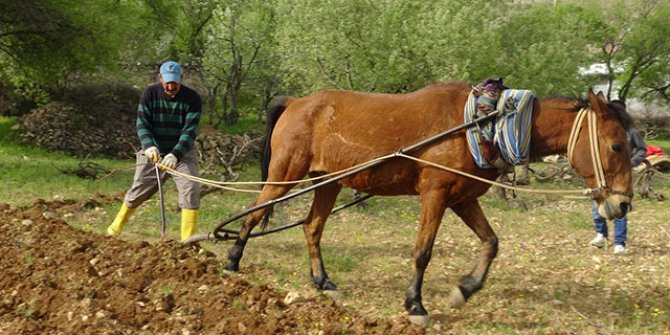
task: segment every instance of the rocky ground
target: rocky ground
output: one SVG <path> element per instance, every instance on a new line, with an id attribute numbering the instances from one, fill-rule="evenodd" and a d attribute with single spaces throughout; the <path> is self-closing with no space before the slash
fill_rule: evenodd
<path id="1" fill-rule="evenodd" d="M 0 203 L 0 274 L 0 334 L 423 334 L 425 330 L 409 324 L 406 318 L 390 319 L 373 319 L 362 316 L 325 297 L 307 299 L 276 291 L 270 287 L 251 284 L 235 274 L 223 273 L 220 259 L 197 247 L 185 247 L 174 241 L 163 241 L 155 244 L 123 241 L 74 228 L 59 218 L 64 213 L 73 212 L 96 206 L 98 202 L 111 200 L 101 196 L 83 201 L 37 201 L 28 208 L 14 208 Z"/>

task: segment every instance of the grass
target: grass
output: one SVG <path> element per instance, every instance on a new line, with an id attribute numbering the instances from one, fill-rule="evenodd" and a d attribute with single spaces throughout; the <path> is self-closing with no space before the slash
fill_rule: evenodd
<path id="1" fill-rule="evenodd" d="M 647 143 L 649 145 L 653 145 L 661 147 L 665 152 L 670 154 L 670 139 L 655 139 L 653 140 L 648 140 Z"/>
<path id="2" fill-rule="evenodd" d="M 263 125 L 259 123 L 259 118 L 257 113 L 253 111 L 246 111 L 240 115 L 240 117 L 235 124 L 229 125 L 224 123 L 220 125 L 220 129 L 227 134 L 242 135 L 249 132 L 256 133 L 262 132 L 264 129 Z M 211 121 L 208 119 L 203 120 L 202 124 L 205 125 Z"/>
<path id="3" fill-rule="evenodd" d="M 670 229 L 667 218 L 670 203 L 647 199 L 635 199 L 635 210 L 629 216 L 629 255 L 622 257 L 613 256 L 611 248 L 595 249 L 586 245 L 593 236 L 589 202 L 520 192 L 517 199 L 526 205 L 527 211 L 489 194 L 481 198 L 482 207 L 500 240 L 499 253 L 491 268 L 486 286 L 461 309 L 453 311 L 448 304 L 449 292 L 460 276 L 470 271 L 480 246 L 476 236 L 449 210 L 445 216 L 436 240 L 431 263 L 426 273 L 423 290 L 424 302 L 434 321 L 428 334 L 670 334 Z M 417 197 L 373 197 L 366 208 L 353 207 L 330 217 L 321 245 L 326 269 L 343 294 L 341 303 L 369 316 L 389 318 L 406 315 L 402 303 L 411 275 L 413 261 L 411 257 L 417 234 L 419 210 Z M 0 157 L 1 181 L 0 201 L 16 206 L 25 206 L 37 199 L 85 199 L 94 193 L 115 194 L 124 192 L 131 184 L 134 162 L 130 160 L 89 159 L 116 172 L 102 181 L 85 180 L 61 174 L 57 169 L 78 164 L 80 159 L 18 144 L 16 133 L 11 129 L 14 119 L 0 119 Z M 305 297 L 317 296 L 309 274 L 309 263 L 302 229 L 297 228 L 250 240 L 241 263 L 241 275 L 251 283 L 266 284 L 281 291 L 296 292 Z M 254 200 L 254 194 L 221 191 L 203 197 L 198 232 L 210 232 L 224 219 L 246 208 Z M 156 196 L 137 209 L 121 239 L 156 241 L 161 234 L 158 200 Z M 67 223 L 102 235 L 121 204 L 115 201 L 66 217 Z M 272 225 L 301 220 L 307 213 L 311 197 L 307 194 L 277 206 Z M 180 215 L 174 211 L 177 195 L 173 182 L 167 182 L 165 190 L 170 237 L 178 238 Z M 530 187 L 547 189 L 580 188 L 579 183 L 551 181 L 544 183 L 533 182 Z M 230 242 L 202 243 L 225 263 Z M 670 197 L 670 179 L 660 174 L 655 179 L 654 189 Z M 241 180 L 252 181 L 260 180 L 257 167 L 242 172 Z M 353 195 L 344 189 L 337 204 L 346 203 Z M 670 150 L 670 140 L 649 142 Z"/>
<path id="4" fill-rule="evenodd" d="M 0 171 L 4 171 L 0 177 L 3 186 L 0 190 L 0 199 L 14 206 L 24 206 L 31 203 L 39 197 L 46 200 L 63 199 L 79 199 L 87 197 L 96 192 L 107 194 L 124 191 L 121 186 L 131 180 L 134 172 L 134 163 L 130 161 L 123 161 L 100 158 L 92 158 L 88 160 L 115 172 L 103 180 L 83 180 L 75 176 L 63 174 L 60 170 L 76 169 L 81 160 L 77 158 L 63 154 L 55 153 L 38 148 L 18 144 L 18 133 L 11 127 L 15 122 L 14 118 L 0 117 L 0 134 L 4 134 L 0 141 Z"/>

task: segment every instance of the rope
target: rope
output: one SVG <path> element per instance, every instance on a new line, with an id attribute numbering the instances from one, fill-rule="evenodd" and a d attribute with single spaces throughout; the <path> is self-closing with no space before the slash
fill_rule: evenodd
<path id="1" fill-rule="evenodd" d="M 591 196 L 596 191 L 606 187 L 605 175 L 603 168 L 602 159 L 599 154 L 599 142 L 597 134 L 597 121 L 595 113 L 589 109 L 583 108 L 578 113 L 573 123 L 568 140 L 567 152 L 569 162 L 573 165 L 573 155 L 576 144 L 585 116 L 587 116 L 591 156 L 598 185 L 598 189 L 568 190 L 542 190 L 527 188 L 522 188 L 486 179 L 455 169 L 407 155 L 401 150 L 395 153 L 379 157 L 357 165 L 334 172 L 316 177 L 301 180 L 270 182 L 218 182 L 182 173 L 157 163 L 161 168 L 166 170 L 169 174 L 198 182 L 210 186 L 232 191 L 251 193 L 260 193 L 259 190 L 242 189 L 224 186 L 225 185 L 291 185 L 327 179 L 336 176 L 358 169 L 363 166 L 368 165 L 396 157 L 401 157 L 412 160 L 488 184 L 513 191 L 544 194 L 558 194 L 570 198 L 576 198 L 565 194 L 580 194 L 579 199 Z M 403 150 L 408 151 L 425 142 L 421 142 L 414 146 Z M 476 123 L 480 119 L 472 121 Z"/>
<path id="2" fill-rule="evenodd" d="M 397 154 L 391 154 L 379 157 L 357 165 L 334 172 L 316 177 L 300 180 L 277 182 L 222 182 L 210 180 L 186 174 L 167 167 L 159 163 L 156 164 L 173 176 L 177 176 L 194 181 L 196 181 L 202 184 L 223 189 L 225 190 L 252 193 L 260 193 L 259 190 L 242 189 L 223 186 L 224 185 L 290 185 L 318 181 L 342 174 L 360 167 L 374 162 L 381 161 L 394 157 Z"/>
<path id="3" fill-rule="evenodd" d="M 193 176 L 170 169 L 158 163 L 159 166 L 167 170 L 169 174 L 181 177 L 226 190 L 253 193 L 261 193 L 257 190 L 239 189 L 223 186 L 224 185 L 279 185 L 296 184 L 328 178 L 350 171 L 367 164 L 395 157 L 400 157 L 416 161 L 446 171 L 454 173 L 482 182 L 495 186 L 515 191 L 531 193 L 564 195 L 564 197 L 576 199 L 584 199 L 594 191 L 588 188 L 581 190 L 543 190 L 527 188 L 522 188 L 490 180 L 465 172 L 432 162 L 415 157 L 407 155 L 401 152 L 396 153 L 376 158 L 361 164 L 314 178 L 293 181 L 277 182 L 217 182 L 198 177 Z M 582 195 L 577 197 L 573 196 L 569 196 L 566 194 L 577 194 Z"/>
<path id="4" fill-rule="evenodd" d="M 567 151 L 569 162 L 573 165 L 572 159 L 578 136 L 579 131 L 580 131 L 583 120 L 586 113 L 586 109 L 581 109 L 575 119 L 572 126 L 568 141 L 568 146 Z"/>
<path id="5" fill-rule="evenodd" d="M 577 190 L 543 190 L 527 188 L 521 188 L 506 184 L 493 181 L 483 178 L 455 169 L 450 168 L 445 166 L 421 159 L 398 152 L 397 156 L 402 157 L 422 163 L 450 172 L 458 174 L 463 176 L 499 187 L 515 191 L 534 193 L 557 194 L 577 194 L 586 195 L 591 192 L 591 189 Z"/>
<path id="6" fill-rule="evenodd" d="M 585 116 L 587 117 L 590 153 L 595 177 L 598 189 L 606 189 L 607 187 L 601 154 L 600 153 L 597 123 L 597 117 L 594 110 L 582 108 L 575 119 L 568 140 L 568 159 L 574 167 L 573 159 L 574 160 L 573 154 Z"/>
<path id="7" fill-rule="evenodd" d="M 596 117 L 595 112 L 591 111 L 588 115 L 589 127 L 589 133 L 591 149 L 591 153 L 594 171 L 597 178 L 598 186 L 599 188 L 603 188 L 607 187 L 603 165 L 602 158 L 600 154 L 599 140 L 598 135 L 597 121 Z"/>

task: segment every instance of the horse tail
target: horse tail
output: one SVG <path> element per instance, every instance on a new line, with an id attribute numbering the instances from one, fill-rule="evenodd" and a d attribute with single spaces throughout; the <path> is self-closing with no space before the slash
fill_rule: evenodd
<path id="1" fill-rule="evenodd" d="M 274 128 L 279 118 L 287 108 L 290 97 L 284 96 L 280 96 L 273 99 L 267 112 L 267 124 L 263 146 L 261 160 L 261 177 L 262 181 L 267 181 L 269 170 L 269 165 L 271 157 L 271 139 Z"/>
<path id="2" fill-rule="evenodd" d="M 290 102 L 291 98 L 287 96 L 279 96 L 273 99 L 267 112 L 267 125 L 263 145 L 261 159 L 261 178 L 263 182 L 267 181 L 269 172 L 269 167 L 271 156 L 271 138 L 275 127 L 278 120 L 285 110 Z M 263 231 L 266 228 L 273 211 L 273 207 L 271 206 L 265 215 L 261 225 Z"/>

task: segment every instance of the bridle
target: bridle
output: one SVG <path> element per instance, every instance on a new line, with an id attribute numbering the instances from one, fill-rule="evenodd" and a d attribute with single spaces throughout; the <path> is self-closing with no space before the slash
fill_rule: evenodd
<path id="1" fill-rule="evenodd" d="M 573 154 L 585 116 L 587 118 L 588 124 L 589 143 L 591 158 L 597 186 L 597 188 L 591 190 L 591 196 L 593 197 L 604 192 L 611 194 L 623 195 L 633 198 L 633 192 L 617 191 L 612 189 L 607 186 L 599 143 L 597 123 L 597 115 L 592 109 L 586 108 L 582 108 L 578 113 L 572 126 L 568 141 L 567 153 L 570 164 L 575 167 Z"/>

